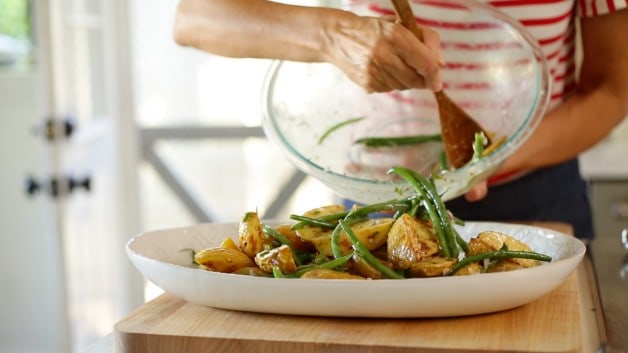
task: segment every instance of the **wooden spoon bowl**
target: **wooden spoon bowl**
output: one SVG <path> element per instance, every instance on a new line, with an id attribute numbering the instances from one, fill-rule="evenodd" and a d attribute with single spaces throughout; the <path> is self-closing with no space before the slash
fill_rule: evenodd
<path id="1" fill-rule="evenodd" d="M 445 152 L 450 165 L 455 168 L 459 168 L 468 163 L 472 158 L 474 153 L 473 148 L 476 133 L 482 132 L 489 139 L 489 134 L 470 116 L 453 101 L 442 90 L 434 93 L 438 106 L 442 137 Z M 423 41 L 423 34 L 422 30 L 418 25 L 412 10 L 407 0 L 391 0 L 398 18 L 401 24 L 412 32 L 419 40 Z"/>

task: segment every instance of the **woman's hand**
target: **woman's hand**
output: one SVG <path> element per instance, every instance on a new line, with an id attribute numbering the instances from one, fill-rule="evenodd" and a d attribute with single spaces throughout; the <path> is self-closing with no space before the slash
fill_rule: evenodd
<path id="1" fill-rule="evenodd" d="M 440 49 L 440 39 L 438 33 L 426 27 L 422 27 L 424 37 L 422 42 L 392 17 L 365 17 L 347 14 L 343 17 L 339 17 L 333 26 L 328 27 L 325 35 L 328 39 L 326 50 L 328 61 L 340 68 L 349 78 L 370 92 L 379 92 L 412 88 L 428 88 L 435 91 L 441 90 L 443 85 L 440 73 L 440 67 L 443 62 Z"/>
<path id="2" fill-rule="evenodd" d="M 262 58 L 308 62 L 328 62 L 335 65 L 351 79 L 369 92 L 377 92 L 415 88 L 428 88 L 437 91 L 443 87 L 439 69 L 442 63 L 439 35 L 428 28 L 422 27 L 424 39 L 420 41 L 392 17 L 376 17 L 360 16 L 354 13 L 335 8 L 299 6 L 264 0 L 180 0 L 177 10 L 174 32 L 175 39 L 178 44 L 192 47 L 222 56 L 233 57 Z"/>

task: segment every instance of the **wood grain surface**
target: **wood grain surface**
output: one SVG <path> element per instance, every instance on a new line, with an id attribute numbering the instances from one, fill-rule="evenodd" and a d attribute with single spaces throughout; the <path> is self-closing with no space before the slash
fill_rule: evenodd
<path id="1" fill-rule="evenodd" d="M 502 312 L 464 317 L 419 319 L 392 319 L 332 318 L 265 314 L 231 311 L 195 305 L 165 294 L 144 305 L 114 326 L 117 353 L 236 352 L 389 352 L 582 352 L 584 347 L 595 347 L 598 336 L 587 333 L 587 342 L 583 343 L 583 329 L 595 328 L 595 323 L 581 321 L 592 318 L 586 312 L 591 304 L 590 293 L 586 293 L 582 301 L 578 292 L 589 289 L 578 281 L 580 268 L 559 287 L 547 295 L 525 306 Z M 572 232 L 564 224 L 536 224 L 568 233 Z"/>

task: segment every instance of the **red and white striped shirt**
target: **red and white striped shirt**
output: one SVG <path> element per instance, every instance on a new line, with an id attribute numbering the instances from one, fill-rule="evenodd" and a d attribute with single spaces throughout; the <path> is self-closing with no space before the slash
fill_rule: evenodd
<path id="1" fill-rule="evenodd" d="M 477 0 L 488 4 L 514 19 L 519 21 L 538 42 L 546 58 L 553 82 L 549 109 L 556 107 L 567 96 L 575 90 L 576 60 L 576 34 L 575 23 L 576 17 L 589 17 L 607 14 L 628 7 L 628 0 Z M 454 20 L 433 19 L 416 14 L 419 22 L 432 28 L 437 31 L 452 29 L 458 24 Z M 372 1 L 369 11 L 383 15 L 394 15 L 390 5 L 384 7 L 383 2 Z M 467 23 L 458 25 L 477 31 L 491 29 L 482 27 L 482 23 L 472 24 Z M 360 0 L 348 0 L 347 5 L 351 8 L 364 3 Z M 437 7 L 453 6 L 434 0 L 428 2 Z M 478 49 L 491 50 L 490 44 L 485 43 L 483 47 L 478 46 L 468 48 L 472 50 Z M 450 63 L 445 69 L 455 69 L 455 63 Z M 479 82 L 474 88 L 479 89 L 483 86 Z M 462 37 L 463 32 L 459 31 Z M 456 44 L 460 46 L 462 42 Z"/>
<path id="2" fill-rule="evenodd" d="M 537 39 L 546 58 L 553 81 L 553 85 L 549 110 L 561 103 L 563 99 L 574 91 L 576 86 L 575 78 L 576 72 L 575 56 L 576 52 L 576 40 L 575 17 L 591 17 L 611 13 L 628 6 L 628 0 L 489 0 L 488 3 L 522 23 L 531 34 Z"/>
<path id="3" fill-rule="evenodd" d="M 552 78 L 552 90 L 548 110 L 555 108 L 568 96 L 576 90 L 576 34 L 575 21 L 576 17 L 585 18 L 611 13 L 628 6 L 628 0 L 494 0 L 487 2 L 522 23 L 526 28 L 537 40 L 546 58 Z M 509 181 L 524 173 L 514 172 L 502 175 L 496 175 L 489 179 L 489 184 L 497 184 Z"/>
<path id="4" fill-rule="evenodd" d="M 511 102 L 502 102 L 498 95 L 500 87 L 495 87 L 496 82 L 485 82 L 487 71 L 486 53 L 498 53 L 507 59 L 509 50 L 516 51 L 517 44 L 499 39 L 501 28 L 496 27 L 495 23 L 479 20 L 475 23 L 464 17 L 464 7 L 437 0 L 421 0 L 421 3 L 430 5 L 425 13 L 415 13 L 418 22 L 431 28 L 440 33 L 442 38 L 450 38 L 441 42 L 442 48 L 451 57 L 445 57 L 446 65 L 443 69 L 445 89 L 457 95 L 457 102 L 462 108 L 472 111 L 474 116 L 497 110 Z M 628 0 L 477 0 L 489 5 L 522 24 L 537 43 L 546 59 L 552 82 L 548 110 L 555 108 L 576 90 L 576 19 L 607 14 L 628 7 Z M 395 15 L 388 0 L 373 0 L 364 14 L 381 15 Z M 525 173 L 515 172 L 508 175 L 495 176 L 489 180 L 490 184 L 502 183 L 516 178 Z M 397 95 L 397 100 L 402 100 L 425 107 L 436 104 L 428 101 L 418 102 L 414 97 L 409 99 L 402 93 L 394 92 L 390 95 Z M 360 7 L 366 2 L 358 0 L 347 0 L 348 8 L 360 13 Z M 447 81 L 447 72 L 464 71 L 464 75 L 458 75 L 451 81 Z M 519 65 L 515 54 L 510 65 Z M 430 6 L 441 10 L 428 11 Z M 456 6 L 461 10 L 457 18 Z"/>

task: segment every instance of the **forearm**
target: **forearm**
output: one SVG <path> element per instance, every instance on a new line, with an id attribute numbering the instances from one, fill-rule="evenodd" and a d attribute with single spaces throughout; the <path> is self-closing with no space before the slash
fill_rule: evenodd
<path id="1" fill-rule="evenodd" d="M 326 27 L 334 25 L 353 14 L 336 9 L 315 7 L 295 6 L 264 0 L 180 0 L 175 27 L 175 40 L 181 45 L 194 47 L 214 54 L 231 57 L 267 58 L 311 62 L 326 61 Z"/>
<path id="2" fill-rule="evenodd" d="M 572 96 L 569 100 L 547 115 L 539 125 L 535 132 L 513 156 L 507 160 L 501 168 L 500 173 L 505 173 L 515 170 L 533 169 L 553 165 L 574 158 L 594 145 L 608 135 L 616 125 L 620 123 L 626 114 L 626 109 L 616 95 L 609 92 L 607 87 L 601 87 L 593 91 Z"/>
<path id="3" fill-rule="evenodd" d="M 174 30 L 176 43 L 222 56 L 248 58 L 259 58 L 309 62 L 326 62 L 335 65 L 353 81 L 369 92 L 380 92 L 413 88 L 429 88 L 437 91 L 443 88 L 440 72 L 440 40 L 438 34 L 427 27 L 423 27 L 423 41 L 419 40 L 414 34 L 390 17 L 372 16 L 359 16 L 354 13 L 334 8 L 295 6 L 264 0 L 180 0 Z"/>

